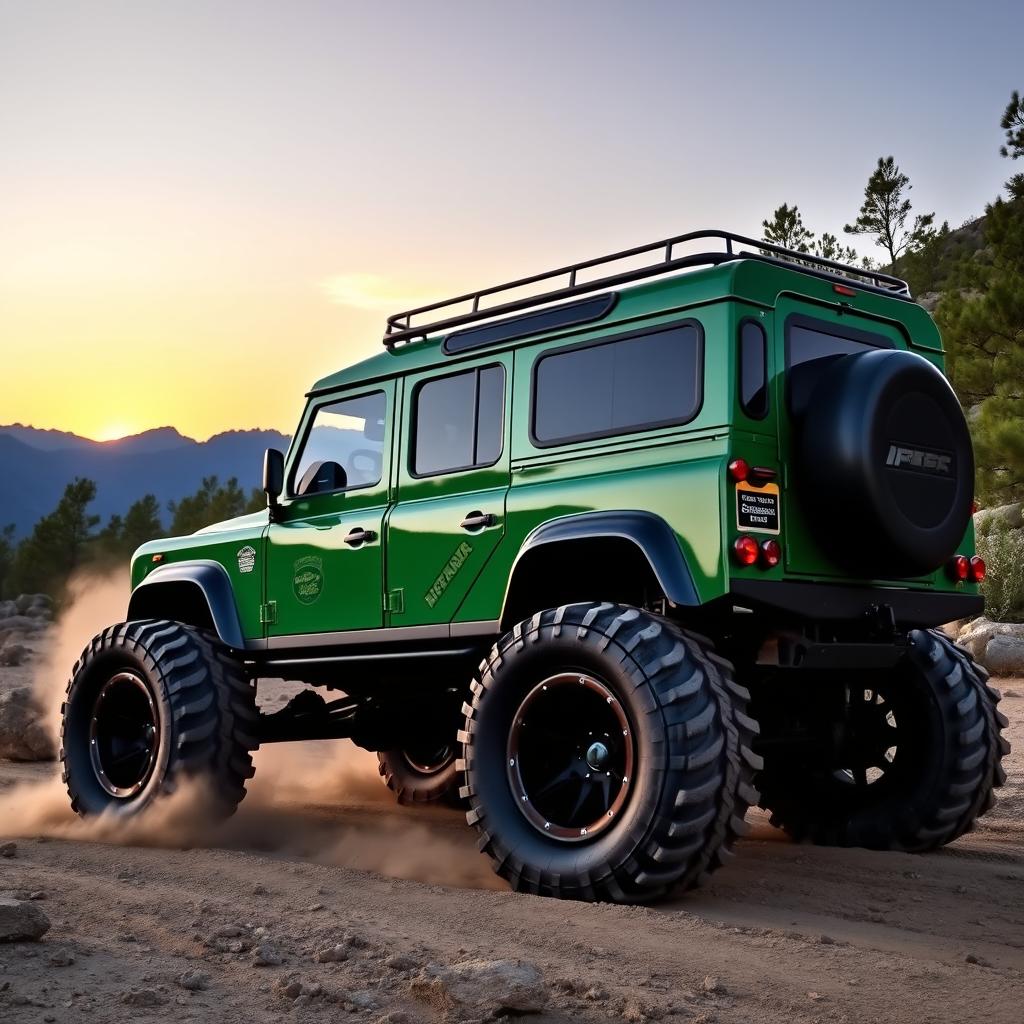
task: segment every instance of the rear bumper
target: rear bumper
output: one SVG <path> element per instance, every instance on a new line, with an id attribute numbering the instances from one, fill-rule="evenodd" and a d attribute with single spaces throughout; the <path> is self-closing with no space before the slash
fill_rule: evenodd
<path id="1" fill-rule="evenodd" d="M 733 580 L 730 593 L 734 603 L 750 607 L 755 610 L 821 621 L 856 621 L 872 614 L 875 608 L 891 607 L 896 623 L 909 627 L 928 627 L 980 615 L 985 604 L 982 595 L 876 587 L 858 587 L 806 582 L 751 580 Z"/>

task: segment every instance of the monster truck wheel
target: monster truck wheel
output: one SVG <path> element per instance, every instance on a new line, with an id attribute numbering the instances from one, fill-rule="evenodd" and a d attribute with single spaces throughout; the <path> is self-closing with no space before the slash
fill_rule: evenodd
<path id="1" fill-rule="evenodd" d="M 84 816 L 108 812 L 126 815 L 136 814 L 186 777 L 201 777 L 208 783 L 217 813 L 228 816 L 244 796 L 246 780 L 254 775 L 250 751 L 257 748 L 255 691 L 237 663 L 215 639 L 189 626 L 162 620 L 128 622 L 107 628 L 91 641 L 74 668 L 62 709 L 61 756 L 64 778 L 74 811 Z"/>
<path id="2" fill-rule="evenodd" d="M 999 692 L 987 685 L 987 673 L 967 652 L 936 631 L 913 631 L 906 666 L 852 690 L 847 730 L 851 738 L 838 752 L 812 760 L 767 754 L 759 783 L 762 806 L 771 811 L 771 822 L 797 838 L 819 844 L 922 852 L 943 846 L 972 829 L 975 821 L 995 804 L 994 789 L 1006 782 L 1000 759 L 1011 749 L 1000 733 L 1008 721 L 998 710 Z"/>
<path id="3" fill-rule="evenodd" d="M 454 734 L 450 742 L 436 741 L 385 751 L 378 752 L 379 772 L 388 788 L 394 792 L 399 803 L 409 805 L 442 801 L 454 805 L 458 803 L 458 773 L 456 767 L 456 745 Z"/>
<path id="4" fill-rule="evenodd" d="M 502 638 L 482 665 L 461 736 L 466 783 L 460 794 L 471 803 L 468 818 L 481 834 L 481 847 L 493 858 L 496 870 L 519 891 L 566 898 L 636 902 L 657 898 L 675 886 L 691 887 L 729 858 L 733 841 L 745 832 L 744 812 L 759 797 L 750 780 L 760 761 L 750 748 L 758 727 L 745 713 L 748 692 L 733 681 L 731 665 L 712 653 L 708 642 L 636 608 L 604 603 L 570 605 L 538 613 Z"/>

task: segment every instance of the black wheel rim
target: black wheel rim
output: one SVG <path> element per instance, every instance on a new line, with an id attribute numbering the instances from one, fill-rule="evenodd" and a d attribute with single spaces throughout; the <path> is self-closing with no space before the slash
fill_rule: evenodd
<path id="1" fill-rule="evenodd" d="M 850 695 L 848 716 L 839 753 L 839 764 L 833 772 L 833 778 L 842 785 L 852 786 L 861 791 L 893 777 L 901 738 L 899 725 L 893 705 L 886 693 L 878 689 L 866 688 L 854 690 Z"/>
<path id="2" fill-rule="evenodd" d="M 449 743 L 425 741 L 414 745 L 408 746 L 402 750 L 402 756 L 407 765 L 416 772 L 423 775 L 433 775 L 445 769 L 450 764 L 454 757 L 454 747 Z"/>
<path id="3" fill-rule="evenodd" d="M 525 818 L 540 832 L 562 842 L 588 842 L 615 823 L 620 816 L 632 789 L 635 752 L 633 731 L 623 706 L 606 684 L 586 673 L 563 673 L 545 679 L 528 693 L 514 716 L 507 749 L 508 778 L 517 803 Z"/>
<path id="4" fill-rule="evenodd" d="M 154 699 L 149 688 L 135 672 L 124 671 L 112 676 L 100 689 L 93 705 L 90 721 L 90 753 L 93 770 L 100 785 L 109 795 L 119 799 L 129 799 L 142 790 L 152 775 L 160 738 L 159 720 Z"/>

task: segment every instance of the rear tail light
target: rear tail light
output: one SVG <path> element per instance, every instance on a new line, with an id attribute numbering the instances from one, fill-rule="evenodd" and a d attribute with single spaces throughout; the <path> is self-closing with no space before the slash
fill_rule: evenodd
<path id="1" fill-rule="evenodd" d="M 743 481 L 747 479 L 749 472 L 749 464 L 743 458 L 736 458 L 729 462 L 728 467 L 729 473 L 733 480 L 738 481 Z"/>
<path id="2" fill-rule="evenodd" d="M 968 579 L 970 571 L 970 561 L 965 555 L 956 555 L 948 564 L 948 571 L 951 578 L 955 581 L 962 582 Z"/>
<path id="3" fill-rule="evenodd" d="M 757 562 L 759 555 L 759 547 L 757 541 L 753 538 L 749 536 L 741 536 L 736 539 L 733 546 L 734 556 L 740 565 L 745 566 L 752 566 Z"/>
<path id="4" fill-rule="evenodd" d="M 773 539 L 769 539 L 762 542 L 760 546 L 760 560 L 763 567 L 768 568 L 772 568 L 778 565 L 781 559 L 781 547 L 778 541 Z"/>
<path id="5" fill-rule="evenodd" d="M 986 565 L 984 559 L 976 555 L 970 559 L 970 579 L 974 582 L 981 583 L 986 577 Z"/>

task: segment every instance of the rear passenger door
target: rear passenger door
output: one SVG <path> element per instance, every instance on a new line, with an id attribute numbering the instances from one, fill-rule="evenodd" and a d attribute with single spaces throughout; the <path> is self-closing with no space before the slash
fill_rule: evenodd
<path id="1" fill-rule="evenodd" d="M 506 413 L 511 385 L 511 356 L 506 353 L 406 378 L 398 475 L 398 499 L 387 521 L 386 582 L 390 627 L 449 623 L 504 534 L 506 497 L 509 485 L 509 418 Z"/>

